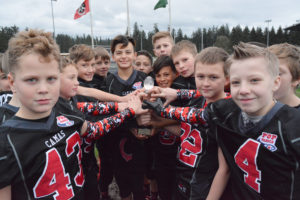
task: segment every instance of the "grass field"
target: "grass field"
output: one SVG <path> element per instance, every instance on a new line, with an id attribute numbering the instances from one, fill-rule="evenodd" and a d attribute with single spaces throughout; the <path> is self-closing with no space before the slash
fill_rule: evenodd
<path id="1" fill-rule="evenodd" d="M 300 89 L 299 87 L 296 91 L 297 96 L 300 97 Z"/>

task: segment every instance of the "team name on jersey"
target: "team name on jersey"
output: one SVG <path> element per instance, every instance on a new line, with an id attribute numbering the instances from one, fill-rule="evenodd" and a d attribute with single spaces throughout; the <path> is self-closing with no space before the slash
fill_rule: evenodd
<path id="1" fill-rule="evenodd" d="M 49 139 L 45 141 L 45 145 L 50 148 L 60 141 L 65 137 L 65 134 L 62 129 L 59 133 L 57 133 Z"/>
<path id="2" fill-rule="evenodd" d="M 123 91 L 122 94 L 122 96 L 125 96 L 133 92 L 134 91 Z"/>
<path id="3" fill-rule="evenodd" d="M 257 140 L 261 143 L 269 150 L 273 152 L 277 150 L 277 148 L 275 144 L 277 139 L 277 135 L 265 132 L 262 132 L 262 135 L 259 136 Z"/>

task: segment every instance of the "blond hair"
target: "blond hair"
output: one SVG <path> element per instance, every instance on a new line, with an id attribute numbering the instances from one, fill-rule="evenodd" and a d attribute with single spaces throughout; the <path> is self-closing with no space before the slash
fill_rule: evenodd
<path id="1" fill-rule="evenodd" d="M 95 47 L 97 48 L 94 48 L 95 59 L 98 59 L 100 56 L 102 60 L 110 60 L 110 56 L 108 51 L 103 47 L 99 46 Z"/>
<path id="2" fill-rule="evenodd" d="M 154 45 L 154 44 L 158 39 L 165 38 L 169 38 L 172 43 L 173 43 L 173 38 L 169 32 L 167 31 L 162 31 L 155 33 L 152 37 L 152 45 Z"/>
<path id="3" fill-rule="evenodd" d="M 237 60 L 242 60 L 252 58 L 260 58 L 258 57 L 264 58 L 267 64 L 267 69 L 273 77 L 275 77 L 279 75 L 279 62 L 276 56 L 272 53 L 266 48 L 264 48 L 254 45 L 241 42 L 237 45 L 233 46 L 233 50 L 234 50 L 233 54 L 227 59 L 226 63 L 226 67 L 229 72 L 229 70 L 230 66 Z"/>
<path id="4" fill-rule="evenodd" d="M 171 53 L 171 57 L 173 60 L 174 56 L 176 56 L 183 51 L 186 51 L 190 53 L 194 56 L 196 56 L 197 52 L 197 48 L 195 44 L 187 40 L 183 40 L 175 44 L 172 48 Z"/>
<path id="5" fill-rule="evenodd" d="M 292 76 L 292 81 L 295 81 L 300 79 L 300 52 L 299 48 L 293 45 L 286 43 L 281 43 L 283 44 L 279 44 L 273 45 L 268 48 L 270 52 L 274 53 L 277 57 L 279 60 L 283 60 L 289 69 L 290 72 Z"/>
<path id="6" fill-rule="evenodd" d="M 224 49 L 217 47 L 208 47 L 204 49 L 201 52 L 196 55 L 195 60 L 195 65 L 200 62 L 200 63 L 212 65 L 215 64 L 222 62 L 224 63 L 223 66 L 223 68 L 225 76 L 229 75 L 228 74 L 227 70 L 225 70 L 225 63 L 227 59 L 228 59 L 229 55 Z"/>
<path id="7" fill-rule="evenodd" d="M 73 45 L 69 50 L 70 55 L 69 55 L 71 60 L 72 60 L 76 65 L 79 60 L 89 61 L 96 57 L 95 56 L 93 49 L 87 45 L 83 44 L 75 44 L 77 45 Z"/>
<path id="8" fill-rule="evenodd" d="M 29 30 L 20 32 L 10 39 L 8 45 L 8 72 L 14 72 L 18 66 L 18 63 L 21 56 L 30 54 L 35 53 L 40 55 L 44 58 L 45 62 L 50 62 L 54 58 L 59 64 L 60 58 L 60 51 L 58 46 L 52 37 L 52 33 L 48 32 L 45 32 L 41 30 L 35 30 L 31 29 Z"/>

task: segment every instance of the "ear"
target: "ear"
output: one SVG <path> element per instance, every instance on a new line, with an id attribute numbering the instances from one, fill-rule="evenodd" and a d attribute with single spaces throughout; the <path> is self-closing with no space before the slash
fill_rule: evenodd
<path id="1" fill-rule="evenodd" d="M 274 85 L 272 91 L 274 92 L 279 89 L 281 81 L 280 76 L 277 76 L 274 80 Z"/>
<path id="2" fill-rule="evenodd" d="M 9 73 L 7 76 L 11 90 L 13 93 L 17 93 L 16 92 L 14 84 L 15 83 L 14 80 L 14 75 L 13 77 L 12 73 Z"/>
<path id="3" fill-rule="evenodd" d="M 300 79 L 298 80 L 292 81 L 292 83 L 291 84 L 294 89 L 298 89 L 297 88 L 300 83 Z"/>

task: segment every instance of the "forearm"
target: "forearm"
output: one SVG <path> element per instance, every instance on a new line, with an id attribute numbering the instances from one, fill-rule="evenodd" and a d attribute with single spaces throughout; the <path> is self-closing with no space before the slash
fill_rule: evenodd
<path id="1" fill-rule="evenodd" d="M 87 127 L 83 134 L 82 135 L 83 137 L 87 137 L 93 140 L 97 139 L 105 134 L 109 133 L 109 132 L 118 127 L 122 124 L 125 120 L 133 118 L 135 115 L 134 109 L 128 108 L 123 111 L 112 116 L 104 119 L 97 122 L 91 122 L 87 121 Z"/>
<path id="2" fill-rule="evenodd" d="M 177 99 L 182 100 L 188 100 L 202 96 L 201 95 L 201 94 L 198 90 L 194 90 L 180 89 L 181 90 L 177 90 Z"/>
<path id="3" fill-rule="evenodd" d="M 193 123 L 197 123 L 206 124 L 206 121 L 204 117 L 204 110 L 202 109 L 193 108 L 189 107 L 175 107 L 169 106 L 169 107 L 162 109 L 160 113 L 160 116 L 165 118 L 182 121 L 183 122 Z"/>
<path id="4" fill-rule="evenodd" d="M 0 190 L 0 199 L 3 200 L 11 200 L 11 187 L 10 185 L 5 187 L 1 189 Z"/>
<path id="5" fill-rule="evenodd" d="M 94 88 L 88 88 L 80 86 L 78 88 L 78 92 L 77 92 L 79 95 L 88 96 L 95 98 L 102 101 L 108 101 L 119 102 L 123 101 L 123 98 L 119 96 L 102 91 Z"/>
<path id="6" fill-rule="evenodd" d="M 91 114 L 95 116 L 96 115 L 108 114 L 112 112 L 117 112 L 118 110 L 118 103 L 110 102 L 78 102 L 77 105 L 77 107 L 81 112 Z"/>
<path id="7" fill-rule="evenodd" d="M 181 131 L 181 127 L 179 123 L 178 125 L 178 121 L 177 124 L 169 125 L 164 127 L 164 130 L 166 130 L 173 134 L 177 136 L 180 136 Z"/>
<path id="8" fill-rule="evenodd" d="M 230 176 L 230 172 L 227 164 L 224 157 L 222 152 L 220 148 L 218 150 L 219 163 L 219 167 L 216 173 L 211 186 L 209 193 L 207 197 L 207 200 L 215 200 L 220 199 L 220 198 L 224 191 L 227 184 L 228 180 Z"/>

